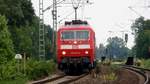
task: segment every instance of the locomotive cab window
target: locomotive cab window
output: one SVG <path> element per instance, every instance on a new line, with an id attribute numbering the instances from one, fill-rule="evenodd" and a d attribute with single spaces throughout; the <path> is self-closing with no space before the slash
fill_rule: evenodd
<path id="1" fill-rule="evenodd" d="M 89 39 L 89 31 L 80 30 L 82 31 L 78 30 L 73 30 L 75 31 L 65 31 L 61 32 L 61 39 L 65 40 L 68 39 Z"/>
<path id="2" fill-rule="evenodd" d="M 61 38 L 64 39 L 74 39 L 74 32 L 72 31 L 63 31 L 61 35 Z"/>
<path id="3" fill-rule="evenodd" d="M 87 31 L 76 31 L 76 39 L 88 39 L 89 37 L 89 32 Z"/>

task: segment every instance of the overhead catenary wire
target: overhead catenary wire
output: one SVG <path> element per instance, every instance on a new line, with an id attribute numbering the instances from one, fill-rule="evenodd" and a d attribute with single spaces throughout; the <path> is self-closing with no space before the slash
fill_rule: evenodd
<path id="1" fill-rule="evenodd" d="M 74 13 L 74 11 L 73 11 L 68 14 L 63 18 L 58 21 L 59 24 L 64 20 L 66 19 Z M 78 8 L 82 7 L 83 6 L 79 6 Z"/>
<path id="2" fill-rule="evenodd" d="M 54 4 L 51 5 L 47 7 L 47 8 L 42 11 L 45 12 L 53 7 Z M 64 2 L 66 0 L 61 0 L 63 1 L 59 0 L 57 3 L 58 4 L 60 4 Z"/>
<path id="3" fill-rule="evenodd" d="M 71 0 L 73 8 L 74 8 L 75 12 L 75 20 L 77 20 L 77 10 L 80 4 L 81 0 L 78 1 L 80 2 L 78 2 L 76 7 L 74 4 L 75 3 L 74 0 Z"/>
<path id="4" fill-rule="evenodd" d="M 66 16 L 58 21 L 58 24 L 60 24 L 63 20 L 67 19 L 70 16 L 75 12 L 73 11 L 66 15 Z M 81 0 L 80 0 L 80 3 L 78 3 L 79 5 L 78 5 L 78 8 L 83 7 L 86 3 L 84 3 L 84 0 L 83 0 L 83 2 L 81 3 Z M 80 4 L 83 4 L 83 5 L 80 5 Z M 74 7 L 73 5 L 72 5 Z M 74 2 L 75 3 L 75 2 Z M 73 4 L 73 3 L 72 3 Z M 69 11 L 68 11 L 69 12 Z M 82 17 L 83 17 L 83 16 Z"/>
<path id="5" fill-rule="evenodd" d="M 67 17 L 68 17 L 74 13 L 74 11 L 70 13 L 65 16 L 64 18 L 60 19 L 58 23 L 60 24 L 63 20 L 67 19 Z"/>

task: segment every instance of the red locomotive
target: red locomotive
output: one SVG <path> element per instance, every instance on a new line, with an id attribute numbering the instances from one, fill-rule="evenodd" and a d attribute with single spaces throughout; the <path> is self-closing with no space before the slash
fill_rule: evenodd
<path id="1" fill-rule="evenodd" d="M 60 27 L 57 33 L 57 55 L 58 67 L 60 70 L 67 71 L 71 70 L 73 68 L 79 69 L 80 68 L 81 70 L 85 69 L 89 69 L 89 70 L 95 67 L 95 33 L 92 29 L 88 24 L 86 21 L 76 20 L 74 20 L 70 22 L 65 22 L 65 25 Z"/>

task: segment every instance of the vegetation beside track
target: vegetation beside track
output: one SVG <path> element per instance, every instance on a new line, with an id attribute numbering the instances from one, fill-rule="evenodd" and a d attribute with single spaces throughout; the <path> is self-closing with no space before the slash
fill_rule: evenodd
<path id="1" fill-rule="evenodd" d="M 117 81 L 117 73 L 116 73 L 119 68 L 119 65 L 113 64 L 112 64 L 108 61 L 104 61 L 106 62 L 101 63 L 103 62 L 97 64 L 97 68 L 95 69 L 99 68 L 99 74 L 97 74 L 97 77 L 101 80 L 105 81 L 105 83 L 107 83 L 111 81 L 111 82 L 115 82 L 116 79 Z"/>
<path id="2" fill-rule="evenodd" d="M 46 58 L 44 58 L 49 61 L 38 61 L 38 36 L 39 18 L 35 15 L 34 10 L 32 6 L 32 4 L 30 0 L 17 0 L 19 1 L 13 0 L 1 0 L 0 3 L 0 50 L 0 84 L 23 84 L 25 83 L 29 80 L 33 80 L 50 75 L 54 70 L 55 72 L 55 62 L 52 60 L 48 60 L 55 57 L 50 46 L 52 46 L 52 38 L 51 38 L 53 30 L 52 30 L 50 26 L 44 24 L 45 30 L 48 31 L 44 33 L 46 41 L 46 48 L 45 46 L 46 52 Z M 15 54 L 21 54 L 25 56 L 24 58 L 26 58 L 26 64 L 24 67 L 24 60 L 15 60 Z"/>
<path id="3" fill-rule="evenodd" d="M 150 69 L 150 59 L 141 59 L 140 62 L 141 62 L 141 66 L 139 66 L 146 69 Z"/>
<path id="4" fill-rule="evenodd" d="M 35 80 L 48 76 L 53 73 L 56 69 L 55 66 L 56 66 L 53 60 L 43 61 L 39 61 L 31 59 L 26 62 L 26 66 L 24 69 L 23 65 L 24 66 L 23 62 L 20 62 L 18 66 L 18 63 L 14 60 L 5 64 L 2 64 L 4 65 L 0 67 L 1 71 L 0 69 L 0 84 L 24 84 L 28 81 L 31 80 Z"/>

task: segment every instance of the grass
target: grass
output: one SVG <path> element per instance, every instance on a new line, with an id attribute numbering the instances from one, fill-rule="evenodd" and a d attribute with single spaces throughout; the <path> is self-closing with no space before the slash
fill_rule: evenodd
<path id="1" fill-rule="evenodd" d="M 117 78 L 116 72 L 118 69 L 119 67 L 120 69 L 120 66 L 115 64 L 112 64 L 106 65 L 108 63 L 104 62 L 106 63 L 101 63 L 101 65 L 104 65 L 101 69 L 101 72 L 100 79 L 104 80 L 106 83 L 108 82 L 117 80 L 118 76 Z"/>
<path id="2" fill-rule="evenodd" d="M 116 64 L 111 64 L 110 68 L 111 68 L 112 71 L 115 71 L 120 68 L 120 65 Z"/>
<path id="3" fill-rule="evenodd" d="M 141 67 L 143 68 L 150 69 L 150 59 L 141 59 Z"/>
<path id="4" fill-rule="evenodd" d="M 27 83 L 27 79 L 25 78 L 17 78 L 19 79 L 11 80 L 4 80 L 0 81 L 0 84 L 26 84 Z"/>
<path id="5" fill-rule="evenodd" d="M 54 71 L 55 73 L 56 67 L 55 69 L 56 65 L 53 60 L 44 61 L 32 60 L 33 59 L 29 60 L 26 63 L 26 75 L 24 75 L 24 70 L 22 66 L 21 67 L 19 73 L 16 72 L 17 68 L 14 64 L 16 64 L 15 62 L 11 62 L 7 64 L 2 65 L 5 67 L 0 67 L 0 84 L 25 84 L 29 81 L 32 80 L 36 80 L 41 78 L 44 77 L 51 75 Z"/>
<path id="6" fill-rule="evenodd" d="M 117 79 L 117 78 L 116 74 L 112 72 L 113 73 L 106 74 L 101 76 L 101 80 L 102 79 L 106 81 L 113 81 Z"/>

